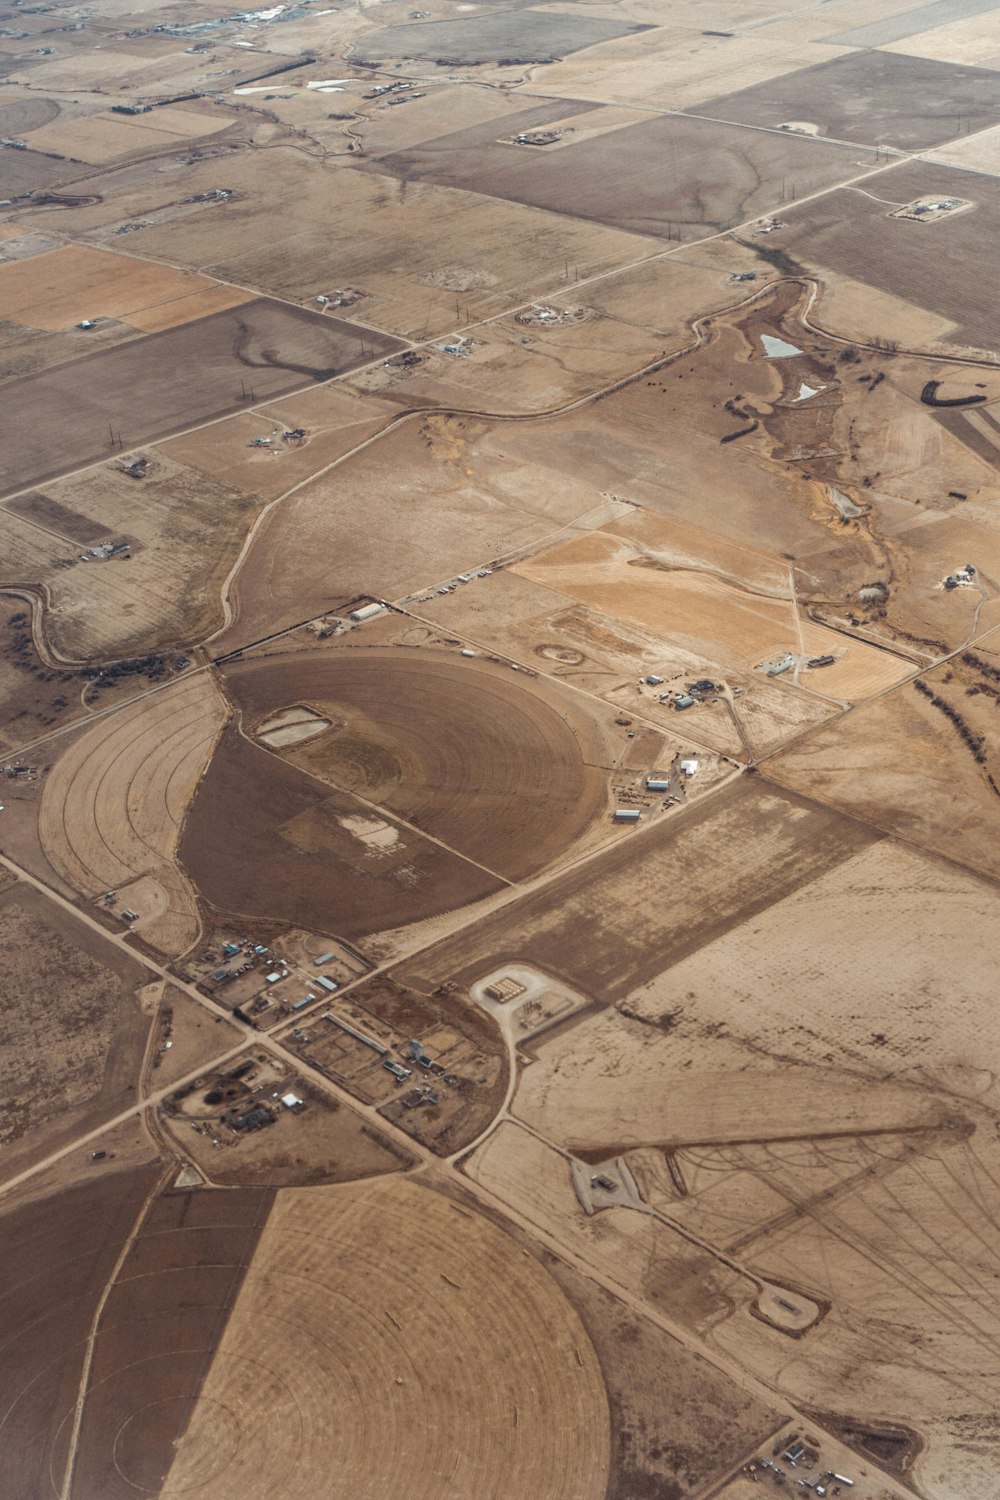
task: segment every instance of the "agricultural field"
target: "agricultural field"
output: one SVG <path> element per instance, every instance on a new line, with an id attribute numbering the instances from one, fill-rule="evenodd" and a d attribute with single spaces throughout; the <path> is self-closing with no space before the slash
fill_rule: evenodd
<path id="1" fill-rule="evenodd" d="M 354 1492 L 368 1500 L 400 1490 L 428 1500 L 443 1493 L 497 1493 L 507 1485 L 566 1500 L 602 1500 L 609 1464 L 609 1419 L 598 1359 L 579 1316 L 548 1271 L 493 1224 L 420 1185 L 375 1183 L 279 1193 L 167 1481 L 168 1488 L 222 1500 L 290 1482 L 312 1485 L 333 1464 Z M 399 1279 L 397 1246 L 407 1246 L 406 1281 Z M 250 1353 L 262 1340 L 270 1352 L 263 1366 Z M 331 1430 L 327 1413 L 341 1413 Z"/>
<path id="2" fill-rule="evenodd" d="M 7 1258 L 4 1321 L 9 1356 L 3 1367 L 4 1441 L 0 1449 L 0 1483 L 13 1494 L 25 1489 L 42 1494 L 53 1473 L 62 1474 L 67 1463 L 65 1417 L 78 1396 L 86 1339 L 103 1290 L 136 1219 L 160 1175 L 157 1166 L 151 1164 L 106 1176 L 26 1204 L 6 1208 L 1 1222 Z"/>
<path id="3" fill-rule="evenodd" d="M 804 1491 L 835 1500 L 985 1500 L 999 1491 L 1000 1065 L 994 1025 L 1000 816 L 999 0 L 617 0 L 334 6 L 299 0 L 249 11 L 25 0 L 0 18 L 0 859 L 0 1232 L 5 1363 L 0 1380 L 0 1500 L 286 1500 L 762 1500 Z"/>
<path id="4" fill-rule="evenodd" d="M 14 461 L 7 469 L 5 492 L 9 493 L 107 456 L 110 449 L 127 450 L 136 444 L 223 416 L 249 401 L 274 396 L 330 376 L 365 360 L 361 331 L 335 319 L 322 320 L 301 310 L 258 298 L 233 311 L 216 312 L 0 387 L 0 413 L 25 435 Z M 389 352 L 395 341 L 373 334 L 372 352 Z"/>
<path id="5" fill-rule="evenodd" d="M 249 741 L 233 723 L 220 737 L 192 801 L 177 850 L 180 864 L 201 900 L 222 920 L 270 920 L 335 932 L 353 942 L 481 899 L 503 887 L 503 877 L 348 793 L 341 792 Z"/>
<path id="6" fill-rule="evenodd" d="M 514 679 L 502 668 L 429 651 L 358 651 L 244 660 L 225 670 L 226 691 L 241 713 L 245 733 L 261 741 L 260 725 L 291 703 L 308 703 L 317 733 L 280 751 L 285 759 L 309 775 L 344 792 L 357 794 L 367 807 L 383 807 L 453 849 L 511 880 L 536 872 L 571 846 L 605 805 L 602 736 L 568 695 L 547 695 L 534 683 Z"/>
<path id="7" fill-rule="evenodd" d="M 987 254 L 1000 222 L 1000 186 L 994 174 L 961 171 L 929 162 L 894 164 L 869 185 L 878 200 L 850 190 L 841 190 L 811 204 L 782 213 L 787 225 L 777 242 L 787 254 L 831 277 L 847 276 L 949 319 L 952 343 L 978 350 L 994 348 L 999 338 L 994 304 L 980 279 L 957 283 L 939 273 L 942 257 L 975 260 Z M 959 197 L 973 203 L 972 209 L 929 225 L 892 217 L 892 210 L 922 197 Z"/>
<path id="8" fill-rule="evenodd" d="M 383 158 L 378 165 L 400 177 L 469 190 L 488 173 L 493 196 L 629 230 L 632 234 L 692 240 L 780 209 L 790 198 L 811 195 L 875 166 L 875 156 L 837 145 L 788 134 L 749 132 L 707 120 L 662 115 L 569 145 L 548 157 L 510 160 L 511 148 L 495 142 L 493 125 L 480 126 Z M 551 108 L 565 113 L 565 103 Z"/>
<path id="9" fill-rule="evenodd" d="M 476 18 L 431 22 L 421 26 L 382 27 L 372 39 L 361 39 L 351 54 L 368 63 L 397 59 L 446 62 L 453 67 L 488 62 L 518 64 L 546 62 L 642 28 L 568 13 L 549 12 L 514 7 Z"/>
<path id="10" fill-rule="evenodd" d="M 806 879 L 837 866 L 876 837 L 864 825 L 829 812 L 814 803 L 785 798 L 757 781 L 733 780 L 682 817 L 669 818 L 619 843 L 598 862 L 589 862 L 555 878 L 538 894 L 529 894 L 404 964 L 403 975 L 418 988 L 430 989 L 443 982 L 470 983 L 480 976 L 489 957 L 522 959 L 604 1003 L 614 1002 L 657 973 L 669 956 L 672 961 L 726 931 L 745 914 L 765 906 Z"/>
<path id="11" fill-rule="evenodd" d="M 973 133 L 996 122 L 997 110 L 994 75 L 986 69 L 959 68 L 942 61 L 926 61 L 879 51 L 853 52 L 814 67 L 798 70 L 741 92 L 707 101 L 703 112 L 716 118 L 862 143 L 876 142 L 911 151 L 932 147 L 954 135 L 956 114 L 964 120 L 963 128 Z"/>
<path id="12" fill-rule="evenodd" d="M 138 914 L 134 925 L 147 942 L 168 953 L 182 953 L 198 939 L 201 923 L 195 892 L 174 858 L 187 809 L 212 754 L 226 718 L 225 704 L 210 678 L 203 674 L 177 683 L 82 731 L 64 752 L 45 783 L 38 821 L 40 842 L 51 867 L 68 886 L 92 899 L 113 893 L 112 901 L 102 900 L 118 916 L 134 900 Z"/>

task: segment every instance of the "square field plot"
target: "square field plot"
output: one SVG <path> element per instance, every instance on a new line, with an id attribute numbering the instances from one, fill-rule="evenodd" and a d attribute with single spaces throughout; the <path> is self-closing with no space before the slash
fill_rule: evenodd
<path id="1" fill-rule="evenodd" d="M 362 335 L 353 325 L 262 299 L 62 366 L 8 385 L 0 389 L 0 418 L 6 429 L 21 434 L 17 449 L 7 455 L 6 484 L 12 491 L 107 455 L 112 439 L 124 449 L 236 410 L 247 398 L 260 401 L 351 369 L 367 358 L 399 348 L 397 341 L 386 336 L 366 334 L 372 353 L 363 352 Z"/>
<path id="2" fill-rule="evenodd" d="M 795 125 L 807 133 L 871 145 L 889 145 L 908 150 L 928 148 L 963 132 L 985 127 L 1000 119 L 1000 99 L 994 74 L 987 70 L 877 52 L 863 52 L 843 56 L 707 102 L 704 113 L 743 124 L 776 128 Z"/>
<path id="3" fill-rule="evenodd" d="M 497 197 L 647 235 L 666 236 L 672 231 L 685 240 L 732 226 L 774 210 L 789 198 L 803 196 L 852 178 L 875 160 L 849 147 L 707 121 L 662 116 L 598 135 L 549 153 L 536 154 L 498 142 L 496 126 L 479 126 L 382 159 L 378 167 L 400 177 L 489 193 Z M 508 120 L 506 134 L 516 122 Z"/>

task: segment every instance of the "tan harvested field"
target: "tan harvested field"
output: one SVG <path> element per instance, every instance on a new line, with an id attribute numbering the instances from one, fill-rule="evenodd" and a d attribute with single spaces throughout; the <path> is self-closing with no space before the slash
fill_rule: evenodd
<path id="1" fill-rule="evenodd" d="M 686 111 L 732 88 L 734 80 L 744 87 L 761 84 L 806 67 L 816 60 L 816 48 L 771 36 L 771 31 L 734 33 L 726 36 L 708 35 L 701 27 L 703 16 L 692 15 L 688 20 L 605 43 L 547 67 L 537 82 L 528 83 L 519 97 L 541 85 L 546 93 L 578 99 L 598 98 L 650 104 Z M 835 56 L 846 49 L 824 46 L 822 56 Z"/>
<path id="2" fill-rule="evenodd" d="M 222 621 L 222 585 L 261 506 L 255 494 L 158 454 L 150 455 L 145 479 L 135 480 L 112 463 L 19 497 L 0 510 L 0 535 L 8 545 L 0 569 L 0 582 L 27 586 L 44 598 L 43 631 L 55 654 L 70 661 L 94 662 L 195 643 Z M 107 541 L 128 543 L 128 555 L 102 559 L 82 558 L 80 550 Z"/>
<path id="3" fill-rule="evenodd" d="M 884 839 L 682 960 L 629 1001 L 645 1021 L 658 1024 L 668 1015 L 692 1035 L 728 1016 L 733 1037 L 752 1037 L 776 1066 L 792 1055 L 809 1068 L 837 1065 L 922 1086 L 940 1086 L 974 1098 L 989 1096 L 994 1076 L 980 1054 L 980 1039 L 989 1022 L 991 953 L 1000 939 L 994 926 L 997 895 L 991 884 L 948 863 Z M 955 984 L 955 933 L 974 933 L 986 959 L 980 973 L 964 967 L 961 988 Z"/>
<path id="4" fill-rule="evenodd" d="M 205 673 L 151 694 L 81 733 L 61 756 L 45 784 L 39 818 L 39 834 L 47 859 L 63 881 L 89 898 L 113 889 L 119 892 L 118 911 L 129 906 L 131 884 L 146 876 L 145 890 L 152 910 L 140 911 L 138 929 L 145 940 L 168 954 L 180 954 L 199 938 L 200 921 L 195 894 L 175 859 L 181 827 L 197 785 L 208 764 L 225 719 L 225 704 Z"/>
<path id="5" fill-rule="evenodd" d="M 974 135 L 966 136 L 960 141 L 949 141 L 947 145 L 939 145 L 936 151 L 928 151 L 928 159 L 943 166 L 960 166 L 966 171 L 987 172 L 995 177 L 1000 174 L 1000 124 L 995 124 L 987 130 L 979 130 Z"/>
<path id="6" fill-rule="evenodd" d="M 82 120 L 56 121 L 33 131 L 33 148 L 66 156 L 89 163 L 102 164 L 124 157 L 175 150 L 180 142 L 210 137 L 232 129 L 233 122 L 220 112 L 216 115 L 179 110 L 158 110 L 153 114 L 139 118 L 108 114 L 92 115 Z"/>
<path id="7" fill-rule="evenodd" d="M 57 332 L 84 319 L 113 318 L 129 323 L 143 331 L 156 331 L 147 325 L 159 317 L 171 317 L 171 305 L 192 310 L 175 320 L 181 322 L 248 301 L 252 295 L 239 289 L 220 286 L 207 277 L 84 245 L 71 245 L 0 266 L 0 317 L 35 328 Z M 216 305 L 193 303 L 190 299 L 210 297 Z M 173 326 L 165 322 L 155 326 Z"/>
<path id="8" fill-rule="evenodd" d="M 837 1079 L 835 1104 L 827 1117 L 817 1108 L 815 1072 L 785 1057 L 770 1060 L 770 1066 L 753 1068 L 749 1046 L 741 1056 L 739 1046 L 705 1047 L 705 1033 L 683 1025 L 675 1043 L 616 1015 L 583 1023 L 572 1040 L 564 1039 L 554 1064 L 548 1064 L 543 1047 L 539 1065 L 530 1069 L 513 1108 L 517 1117 L 544 1136 L 594 1161 L 647 1145 L 672 1151 L 690 1144 L 806 1140 L 821 1134 L 862 1134 L 891 1129 L 914 1130 L 939 1123 L 943 1110 L 916 1090 Z M 670 1089 L 663 1089 L 664 1077 L 671 1077 Z M 672 1011 L 667 1027 L 678 1025 Z M 765 1112 L 761 1095 L 769 1095 Z"/>
<path id="9" fill-rule="evenodd" d="M 503 451 L 504 429 L 491 441 L 489 424 L 472 418 L 435 416 L 407 423 L 335 469 L 306 484 L 267 515 L 235 580 L 233 624 L 213 643 L 215 654 L 253 643 L 267 632 L 325 614 L 359 595 L 391 600 L 485 566 L 500 552 L 533 544 L 606 503 L 571 471 L 559 476 L 516 453 L 502 467 L 491 464 L 495 444 Z"/>
<path id="10" fill-rule="evenodd" d="M 1000 70 L 1000 49 L 993 28 L 988 24 L 984 25 L 982 16 L 973 15 L 911 34 L 903 40 L 890 43 L 885 50 L 953 64 Z"/>
<path id="11" fill-rule="evenodd" d="M 829 813 L 815 804 L 781 796 L 744 776 L 682 815 L 621 841 L 595 865 L 585 865 L 559 876 L 539 893 L 527 895 L 401 966 L 402 975 L 427 991 L 450 979 L 467 985 L 505 960 L 530 963 L 602 1002 L 614 1002 L 681 957 L 824 870 L 834 868 L 874 839 L 862 824 Z"/>
<path id="12" fill-rule="evenodd" d="M 962 677 L 945 683 L 945 668 L 914 682 L 828 726 L 822 727 L 799 745 L 780 752 L 767 763 L 767 779 L 842 810 L 920 847 L 990 876 L 999 873 L 996 836 L 1000 815 L 992 757 L 981 742 L 984 731 L 989 735 L 993 725 L 993 683 L 983 700 L 974 695 L 971 710 Z M 962 670 L 972 688 L 981 675 L 976 668 Z M 890 761 L 884 752 L 886 743 L 898 748 Z"/>
<path id="13" fill-rule="evenodd" d="M 374 398 L 361 396 L 343 385 L 326 385 L 256 408 L 253 414 L 247 413 L 157 445 L 158 454 L 265 501 L 274 499 L 378 433 L 396 413 L 393 407 Z M 307 437 L 301 441 L 281 440 L 283 430 L 305 428 Z M 255 437 L 271 437 L 272 443 L 265 448 L 251 446 Z"/>
<path id="14" fill-rule="evenodd" d="M 279 1193 L 164 1490 L 222 1500 L 294 1486 L 312 1488 L 333 1470 L 359 1500 L 380 1500 L 396 1492 L 433 1500 L 445 1493 L 502 1500 L 514 1491 L 567 1500 L 603 1500 L 609 1465 L 609 1417 L 598 1360 L 580 1318 L 549 1272 L 493 1225 L 423 1186 L 390 1182 Z"/>
<path id="15" fill-rule="evenodd" d="M 102 233 L 126 217 L 154 221 L 128 237 L 133 250 L 311 305 L 315 297 L 349 285 L 368 294 L 358 310 L 366 325 L 409 337 L 440 337 L 461 323 L 500 313 L 530 298 L 548 296 L 565 287 L 567 262 L 589 272 L 631 262 L 662 248 L 660 242 L 616 226 L 606 227 L 484 196 L 478 182 L 465 192 L 411 181 L 403 190 L 396 178 L 318 162 L 297 150 L 277 144 L 262 157 L 248 153 L 225 160 L 225 182 L 238 196 L 229 202 L 192 215 L 156 214 L 179 196 L 177 186 L 145 185 L 112 216 L 100 206 L 79 215 Z M 212 190 L 220 180 L 219 162 L 196 163 L 185 176 L 184 194 Z M 46 212 L 44 225 L 58 228 L 60 214 Z M 338 213 L 328 212 L 333 197 Z"/>
<path id="16" fill-rule="evenodd" d="M 463 660 L 452 653 L 360 649 L 243 661 L 225 669 L 226 690 L 243 715 L 244 732 L 289 705 L 302 701 L 330 720 L 330 728 L 283 753 L 295 766 L 343 791 L 358 794 L 367 806 L 384 807 L 450 847 L 514 880 L 525 877 L 562 855 L 605 807 L 604 740 L 598 728 L 587 722 L 580 704 L 564 692 L 513 676 L 503 666 Z"/>
<path id="17" fill-rule="evenodd" d="M 136 959 L 131 958 L 35 890 L 16 885 L 0 893 L 0 993 L 4 997 L 2 1031 L 6 1083 L 0 1115 L 0 1132 L 7 1172 L 93 1128 L 128 1105 L 150 1024 L 139 1005 L 138 990 L 148 975 Z"/>

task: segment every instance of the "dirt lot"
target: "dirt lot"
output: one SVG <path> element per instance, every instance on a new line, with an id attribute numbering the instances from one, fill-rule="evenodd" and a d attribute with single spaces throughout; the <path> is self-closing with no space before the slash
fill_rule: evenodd
<path id="1" fill-rule="evenodd" d="M 872 145 L 883 144 L 911 151 L 933 146 L 956 135 L 956 119 L 962 120 L 962 129 L 974 132 L 996 122 L 1000 115 L 996 100 L 996 75 L 987 69 L 959 68 L 947 63 L 866 50 L 804 68 L 737 93 L 710 99 L 703 111 L 715 118 L 776 129 L 787 122 L 805 122 L 818 128 L 820 135 Z"/>
<path id="2" fill-rule="evenodd" d="M 142 966 L 34 890 L 17 885 L 0 894 L 0 991 L 5 997 L 2 1044 L 7 1062 L 7 1081 L 0 1120 L 6 1170 L 10 1172 L 89 1129 L 132 1102 L 149 1024 L 138 1003 L 137 992 L 147 975 Z"/>
<path id="3" fill-rule="evenodd" d="M 144 878 L 146 900 L 136 902 L 140 920 L 135 925 L 144 940 L 170 954 L 182 953 L 198 938 L 200 921 L 192 889 L 174 859 L 182 822 L 224 722 L 224 705 L 209 677 L 203 674 L 155 693 L 81 733 L 63 753 L 45 784 L 39 819 L 39 837 L 50 864 L 72 888 L 92 897 L 114 890 L 118 896 L 109 909 L 119 913 L 129 907 L 131 885 Z"/>
<path id="4" fill-rule="evenodd" d="M 107 456 L 113 436 L 123 449 L 237 409 L 251 391 L 251 399 L 270 397 L 363 363 L 362 336 L 351 325 L 258 298 L 237 310 L 225 311 L 0 387 L 0 415 L 25 434 L 14 463 L 7 467 L 7 492 Z M 395 342 L 380 335 L 365 335 L 372 354 L 392 351 Z"/>
<path id="5" fill-rule="evenodd" d="M 495 144 L 494 126 L 480 126 L 383 158 L 378 166 L 408 180 L 430 181 L 442 186 L 473 189 L 488 179 L 491 195 L 649 235 L 693 239 L 780 208 L 787 197 L 816 192 L 858 174 L 866 163 L 857 150 L 812 140 L 673 116 L 655 118 L 562 149 L 550 155 L 511 157 L 512 147 Z"/>
<path id="6" fill-rule="evenodd" d="M 709 1335 L 751 1300 L 751 1283 L 653 1217 L 627 1209 L 613 1209 L 585 1216 L 573 1185 L 570 1159 L 542 1138 L 511 1120 L 504 1120 L 463 1164 L 463 1172 L 515 1212 L 520 1221 L 554 1239 L 557 1245 L 633 1296 L 643 1300 L 678 1327 Z M 780 1341 L 787 1357 L 787 1340 Z"/>
<path id="7" fill-rule="evenodd" d="M 345 1182 L 399 1171 L 413 1164 L 405 1151 L 339 1101 L 299 1077 L 286 1078 L 279 1087 L 294 1093 L 306 1106 L 300 1111 L 275 1106 L 270 1087 L 262 1095 L 277 1112 L 274 1123 L 244 1136 L 235 1133 L 208 1110 L 197 1131 L 170 1105 L 159 1108 L 158 1119 L 165 1134 L 187 1157 L 191 1157 L 209 1183 L 229 1188 L 256 1186 L 271 1188 Z M 216 1087 L 216 1075 L 208 1075 L 195 1092 L 210 1092 L 205 1083 Z M 229 1072 L 240 1064 L 240 1058 L 226 1065 Z"/>
<path id="8" fill-rule="evenodd" d="M 721 664 L 724 670 L 750 671 L 764 658 L 791 651 L 816 656 L 841 648 L 841 641 L 807 621 L 803 623 L 793 597 L 790 574 L 781 580 L 773 566 L 770 581 L 751 583 L 722 576 L 706 561 L 701 569 L 685 565 L 686 559 L 678 559 L 669 524 L 640 513 L 644 524 L 641 530 L 630 519 L 537 555 L 518 566 L 518 572 L 606 614 L 640 626 L 702 660 Z M 832 664 L 822 677 L 804 676 L 802 683 L 833 696 L 862 697 L 883 689 L 908 674 L 907 664 L 859 643 L 850 645 L 848 659 Z"/>
<path id="9" fill-rule="evenodd" d="M 544 1495 L 549 1500 L 604 1500 L 609 1461 L 608 1413 L 598 1361 L 580 1318 L 548 1272 L 488 1221 L 411 1182 L 386 1182 L 280 1193 L 168 1479 L 168 1487 L 195 1496 L 223 1500 L 300 1485 L 309 1488 L 333 1470 L 359 1500 L 405 1493 L 419 1500 L 435 1500 L 445 1491 L 495 1500 L 517 1493 Z M 406 1244 L 406 1274 L 401 1279 L 399 1249 Z"/>
<path id="10" fill-rule="evenodd" d="M 420 989 L 453 979 L 465 985 L 505 960 L 526 962 L 605 1002 L 622 998 L 665 964 L 697 948 L 823 870 L 834 868 L 874 838 L 861 824 L 829 814 L 812 804 L 780 798 L 746 777 L 679 818 L 661 823 L 623 842 L 601 860 L 560 877 L 537 895 L 529 895 L 402 967 L 402 978 L 413 974 Z"/>
<path id="11" fill-rule="evenodd" d="M 4 1416 L 0 1449 L 0 1488 L 11 1496 L 51 1494 L 52 1474 L 61 1477 L 66 1451 L 66 1418 L 77 1397 L 84 1347 L 97 1302 L 144 1201 L 158 1179 L 159 1167 L 146 1167 L 101 1177 L 8 1212 L 0 1218 L 6 1269 L 2 1311 L 8 1355 L 0 1375 Z"/>
<path id="12" fill-rule="evenodd" d="M 338 792 L 246 740 L 233 725 L 224 732 L 191 806 L 180 842 L 179 860 L 202 898 L 222 916 L 273 919 L 359 941 L 366 936 L 466 904 L 502 887 L 500 879 L 343 793 Z"/>
<path id="13" fill-rule="evenodd" d="M 304 701 L 330 720 L 331 728 L 284 754 L 295 765 L 335 787 L 392 811 L 453 849 L 514 881 L 544 867 L 579 838 L 605 803 L 602 735 L 584 719 L 582 707 L 567 696 L 511 675 L 509 669 L 434 651 L 363 650 L 242 661 L 225 668 L 227 690 L 242 713 L 245 731 L 284 706 Z"/>
<path id="14" fill-rule="evenodd" d="M 191 1191 L 168 1190 L 153 1200 L 111 1290 L 94 1349 L 89 1391 L 75 1459 L 73 1494 L 119 1500 L 134 1496 L 137 1489 L 155 1491 L 168 1469 L 207 1374 L 274 1202 L 274 1192 L 254 1188 L 221 1192 L 202 1189 Z"/>

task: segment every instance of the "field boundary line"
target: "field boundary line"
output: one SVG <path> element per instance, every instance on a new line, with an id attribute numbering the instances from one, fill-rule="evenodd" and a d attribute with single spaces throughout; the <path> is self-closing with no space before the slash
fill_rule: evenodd
<path id="1" fill-rule="evenodd" d="M 58 1492 L 59 1500 L 71 1500 L 76 1459 L 98 1335 L 105 1308 L 126 1260 L 142 1230 L 154 1198 L 165 1185 L 173 1168 L 172 1163 L 159 1174 L 142 1203 L 129 1234 L 124 1242 L 96 1306 L 89 1330 L 70 1435 L 63 1479 Z"/>

